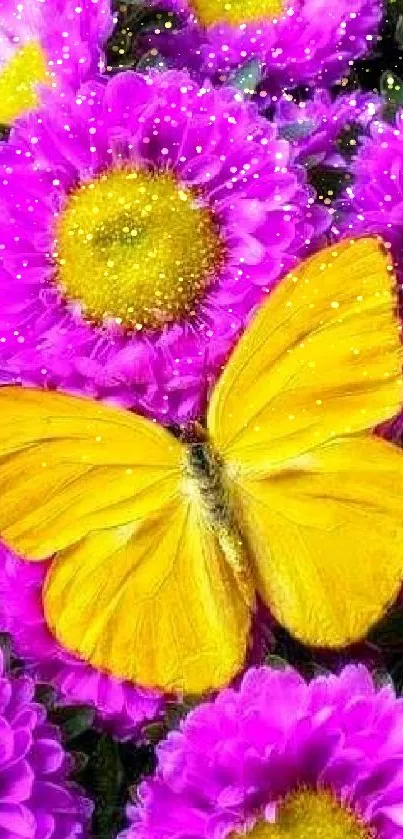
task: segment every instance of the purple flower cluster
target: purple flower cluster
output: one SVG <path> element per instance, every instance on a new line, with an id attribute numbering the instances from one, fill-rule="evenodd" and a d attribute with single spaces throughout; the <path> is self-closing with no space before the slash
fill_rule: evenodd
<path id="1" fill-rule="evenodd" d="M 369 122 L 366 132 L 361 137 L 356 154 L 350 164 L 351 183 L 338 203 L 337 210 L 333 223 L 333 232 L 336 239 L 350 234 L 358 235 L 375 234 L 380 235 L 391 250 L 399 282 L 400 308 L 402 307 L 401 291 L 403 278 L 403 111 L 399 110 L 393 122 L 386 122 L 378 116 Z M 389 438 L 398 441 L 402 439 L 403 429 L 403 413 L 383 426 L 380 432 Z"/>
<path id="2" fill-rule="evenodd" d="M 358 127 L 364 132 L 381 108 L 381 99 L 378 95 L 356 91 L 333 98 L 327 90 L 322 89 L 314 91 L 311 97 L 298 103 L 289 95 L 285 94 L 276 101 L 274 120 L 281 136 L 290 141 L 295 153 L 295 159 L 309 169 L 320 165 L 342 169 L 347 168 L 345 159 L 340 152 L 337 143 L 343 132 L 351 126 Z"/>
<path id="3" fill-rule="evenodd" d="M 63 751 L 58 730 L 47 721 L 45 709 L 34 699 L 35 683 L 27 675 L 9 678 L 5 672 L 3 657 L 0 653 L 0 839 L 74 839 L 87 836 L 87 828 L 92 809 L 90 802 L 84 798 L 80 789 L 69 782 L 68 776 L 72 768 L 72 759 Z"/>
<path id="4" fill-rule="evenodd" d="M 292 2 L 250 2 L 243 4 L 238 0 L 225 4 L 212 0 L 166 0 L 163 6 L 172 12 L 179 22 L 178 26 L 156 28 L 148 40 L 148 46 L 158 50 L 173 66 L 190 68 L 200 79 L 210 75 L 217 82 L 229 81 L 239 67 L 253 60 L 260 63 L 262 84 L 259 98 L 263 105 L 279 92 L 304 84 L 329 87 L 347 73 L 353 60 L 365 54 L 376 40 L 382 12 L 380 0 L 338 0 L 332 4 L 324 0 L 296 0 Z M 162 7 L 156 0 L 148 0 L 148 5 Z"/>

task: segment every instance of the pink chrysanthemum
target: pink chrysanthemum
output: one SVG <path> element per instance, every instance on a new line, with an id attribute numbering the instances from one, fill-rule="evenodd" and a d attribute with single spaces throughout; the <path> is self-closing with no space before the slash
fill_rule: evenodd
<path id="1" fill-rule="evenodd" d="M 27 676 L 9 678 L 4 667 L 3 657 L 0 653 L 0 839 L 77 839 L 88 835 L 87 830 L 92 809 L 90 802 L 83 797 L 80 789 L 70 782 L 68 778 L 72 765 L 71 757 L 64 752 L 58 729 L 48 722 L 44 707 L 34 701 L 35 682 Z"/>
<path id="2" fill-rule="evenodd" d="M 281 136 L 287 139 L 293 147 L 296 159 L 308 168 L 320 165 L 345 169 L 348 164 L 338 149 L 337 142 L 345 129 L 351 125 L 364 131 L 380 110 L 383 100 L 378 94 L 364 93 L 359 90 L 333 98 L 327 90 L 315 90 L 310 98 L 298 103 L 294 101 L 291 95 L 285 94 L 279 98 L 274 107 L 274 120 Z"/>
<path id="3" fill-rule="evenodd" d="M 88 84 L 73 102 L 61 101 L 50 94 L 43 109 L 18 122 L 9 142 L 0 149 L 0 247 L 2 256 L 0 314 L 0 380 L 69 390 L 118 401 L 170 424 L 198 416 L 205 406 L 206 392 L 254 310 L 281 277 L 313 246 L 317 246 L 330 219 L 326 211 L 313 205 L 314 193 L 306 185 L 304 171 L 291 163 L 289 143 L 277 138 L 275 127 L 259 117 L 254 104 L 246 105 L 233 90 L 200 88 L 185 75 L 172 72 L 147 78 L 127 71 L 105 85 Z"/>
<path id="4" fill-rule="evenodd" d="M 403 240 L 403 111 L 399 111 L 396 117 L 395 123 L 387 123 L 378 118 L 372 120 L 368 127 L 367 135 L 361 138 L 356 156 L 351 162 L 350 169 L 353 181 L 339 203 L 338 216 L 334 224 L 335 233 L 342 235 L 354 230 L 354 234 L 363 235 L 375 233 L 382 236 L 385 241 L 390 243 L 394 258 L 400 271 L 403 267 L 401 257 Z"/>
<path id="5" fill-rule="evenodd" d="M 354 231 L 354 235 L 379 234 L 390 247 L 399 281 L 401 300 L 401 311 L 403 311 L 402 289 L 403 283 L 403 110 L 396 115 L 395 123 L 387 123 L 378 118 L 370 122 L 366 136 L 361 137 L 357 154 L 350 164 L 351 184 L 338 204 L 338 211 L 334 220 L 333 231 L 337 239 Z M 403 414 L 382 426 L 382 433 L 394 440 L 401 440 L 403 436 Z"/>
<path id="6" fill-rule="evenodd" d="M 0 0 L 0 123 L 8 123 L 38 104 L 38 83 L 62 89 L 67 86 L 75 90 L 86 78 L 90 78 L 101 67 L 103 46 L 112 29 L 112 17 L 109 0 L 83 0 L 79 3 L 74 0 Z"/>
<path id="7" fill-rule="evenodd" d="M 401 839 L 403 823 L 403 701 L 397 699 L 390 687 L 377 691 L 367 670 L 362 666 L 347 666 L 339 676 L 319 677 L 308 684 L 293 670 L 276 671 L 266 667 L 249 670 L 238 690 L 225 689 L 214 702 L 202 705 L 188 715 L 179 732 L 172 732 L 159 748 L 159 760 L 155 777 L 141 784 L 138 805 L 129 808 L 130 827 L 120 839 L 222 839 L 248 836 L 252 839 L 372 839 Z"/>
<path id="8" fill-rule="evenodd" d="M 376 0 L 309 0 L 235 0 L 225 3 L 220 0 L 167 0 L 162 4 L 156 0 L 148 0 L 148 5 L 162 7 L 173 13 L 176 23 L 167 31 L 166 27 L 156 28 L 149 39 L 149 45 L 157 49 L 174 66 L 189 65 L 198 76 L 211 75 L 217 83 L 231 76 L 235 70 L 253 60 L 260 62 L 262 81 L 261 96 L 263 105 L 267 103 L 269 96 L 302 84 L 320 83 L 324 87 L 328 87 L 349 72 L 350 62 L 366 53 L 376 39 L 382 14 L 382 3 Z"/>
<path id="9" fill-rule="evenodd" d="M 55 640 L 46 624 L 42 604 L 42 587 L 49 563 L 28 563 L 16 557 L 0 545 L 0 630 L 10 632 L 16 654 L 23 659 L 28 672 L 40 681 L 52 684 L 58 691 L 61 701 L 69 705 L 80 704 L 90 705 L 96 709 L 99 722 L 103 728 L 109 730 L 121 740 L 136 736 L 145 722 L 158 716 L 162 706 L 161 698 L 155 692 L 147 691 L 98 671 L 68 652 Z"/>

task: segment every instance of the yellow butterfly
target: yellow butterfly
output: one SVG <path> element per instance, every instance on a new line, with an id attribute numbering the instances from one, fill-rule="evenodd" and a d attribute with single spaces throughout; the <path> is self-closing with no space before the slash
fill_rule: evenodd
<path id="1" fill-rule="evenodd" d="M 142 685 L 196 694 L 223 686 L 243 665 L 256 591 L 282 624 L 307 644 L 336 647 L 362 638 L 397 594 L 403 575 L 403 452 L 371 434 L 369 429 L 396 413 L 402 401 L 402 359 L 391 269 L 377 239 L 368 238 L 333 246 L 306 261 L 273 291 L 239 342 L 211 397 L 205 433 L 188 445 L 158 425 L 132 413 L 92 401 L 49 392 L 13 387 L 0 388 L 0 532 L 6 543 L 32 561 L 55 555 L 44 586 L 43 599 L 46 620 L 57 640 L 93 665 Z"/>

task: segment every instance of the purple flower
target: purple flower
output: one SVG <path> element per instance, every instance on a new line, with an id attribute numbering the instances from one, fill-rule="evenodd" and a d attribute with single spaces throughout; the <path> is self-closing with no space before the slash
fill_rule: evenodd
<path id="1" fill-rule="evenodd" d="M 350 164 L 350 171 L 352 182 L 339 202 L 333 228 L 335 238 L 343 237 L 351 231 L 353 235 L 379 234 L 390 248 L 394 260 L 401 292 L 403 281 L 403 110 L 396 115 L 395 123 L 387 123 L 378 118 L 373 120 L 368 126 L 367 135 L 361 138 L 357 154 Z M 401 440 L 403 433 L 403 414 L 382 426 L 382 433 L 394 440 Z"/>
<path id="2" fill-rule="evenodd" d="M 90 802 L 82 797 L 80 789 L 67 780 L 72 767 L 71 758 L 63 751 L 58 730 L 47 721 L 45 708 L 34 701 L 35 682 L 30 677 L 9 678 L 5 672 L 3 658 L 0 653 L 0 839 L 70 839 L 87 836 L 87 828 L 92 809 Z"/>
<path id="3" fill-rule="evenodd" d="M 277 137 L 275 126 L 259 117 L 256 107 L 231 90 L 197 86 L 186 74 L 172 72 L 146 77 L 127 71 L 106 84 L 90 83 L 72 100 L 48 94 L 44 108 L 19 121 L 8 144 L 0 148 L 0 251 L 2 255 L 0 315 L 0 381 L 57 388 L 112 400 L 152 416 L 165 423 L 182 422 L 199 415 L 205 406 L 207 391 L 256 307 L 306 251 L 321 244 L 330 219 L 326 209 L 314 206 L 314 191 L 306 186 L 304 170 L 291 164 L 289 143 Z"/>
<path id="4" fill-rule="evenodd" d="M 351 162 L 350 167 L 353 183 L 347 189 L 339 204 L 338 215 L 334 225 L 336 234 L 354 231 L 354 235 L 373 233 L 380 235 L 390 244 L 398 268 L 402 268 L 401 256 L 403 245 L 403 110 L 397 114 L 395 124 L 387 123 L 378 118 L 371 121 L 368 127 L 367 136 L 362 137 L 355 157 Z"/>
<path id="5" fill-rule="evenodd" d="M 382 100 L 379 95 L 357 91 L 332 98 L 327 90 L 316 90 L 308 100 L 297 103 L 286 93 L 276 101 L 274 112 L 274 122 L 278 126 L 279 134 L 290 142 L 293 147 L 297 160 L 308 168 L 323 165 L 330 167 L 346 169 L 346 161 L 339 151 L 336 143 L 347 126 L 356 126 L 364 130 L 381 108 Z"/>
<path id="6" fill-rule="evenodd" d="M 1 0 L 0 7 L 0 122 L 8 123 L 39 104 L 37 84 L 51 85 L 63 90 L 66 86 L 76 90 L 82 82 L 100 69 L 102 61 L 102 48 L 112 29 L 112 17 L 109 0 L 83 0 L 79 3 L 74 0 L 26 0 L 22 3 L 15 0 Z"/>
<path id="7" fill-rule="evenodd" d="M 138 734 L 142 724 L 156 717 L 161 709 L 161 700 L 156 693 L 142 689 L 96 670 L 85 662 L 68 653 L 53 637 L 45 622 L 42 603 L 42 587 L 49 563 L 29 563 L 19 559 L 0 545 L 0 628 L 12 636 L 14 648 L 18 656 L 24 659 L 27 671 L 40 681 L 50 683 L 58 690 L 61 701 L 67 704 L 86 704 L 95 707 L 101 725 L 121 739 L 127 739 Z"/>
<path id="8" fill-rule="evenodd" d="M 366 668 L 361 666 L 347 666 L 339 676 L 318 677 L 308 684 L 293 670 L 250 669 L 238 690 L 225 689 L 215 701 L 200 706 L 188 715 L 180 730 L 171 733 L 158 749 L 158 765 L 155 777 L 140 785 L 138 806 L 128 807 L 130 826 L 120 839 L 223 839 L 246 834 L 254 839 L 289 837 L 347 837 L 357 839 L 401 839 L 403 823 L 403 704 L 389 687 L 377 691 Z"/>
<path id="9" fill-rule="evenodd" d="M 355 59 L 365 54 L 376 39 L 382 12 L 382 4 L 377 0 L 336 0 L 330 4 L 327 0 L 249 0 L 234 0 L 225 4 L 219 0 L 165 0 L 164 7 L 175 14 L 180 26 L 156 28 L 149 40 L 149 46 L 156 48 L 175 67 L 187 64 L 200 76 L 210 75 L 218 82 L 229 78 L 237 68 L 255 59 L 261 66 L 263 83 L 261 93 L 264 105 L 270 96 L 299 85 L 318 83 L 327 88 L 349 71 L 349 64 Z M 156 0 L 148 0 L 148 6 L 162 5 Z"/>

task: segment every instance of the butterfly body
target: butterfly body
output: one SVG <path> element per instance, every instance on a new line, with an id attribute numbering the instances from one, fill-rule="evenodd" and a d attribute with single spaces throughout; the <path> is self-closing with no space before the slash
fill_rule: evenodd
<path id="1" fill-rule="evenodd" d="M 44 614 L 50 631 L 64 647 L 99 669 L 143 686 L 197 695 L 227 684 L 244 665 L 256 596 L 295 637 L 312 646 L 337 648 L 361 640 L 394 600 L 403 582 L 403 452 L 373 434 L 373 428 L 398 413 L 402 404 L 402 351 L 396 310 L 395 283 L 387 256 L 377 240 L 368 238 L 333 245 L 301 264 L 271 292 L 240 340 L 211 395 L 204 428 L 187 428 L 179 439 L 162 427 L 130 411 L 64 394 L 19 387 L 0 387 L 0 534 L 5 543 L 29 561 L 51 560 L 42 593 Z"/>
<path id="2" fill-rule="evenodd" d="M 186 473 L 190 481 L 196 483 L 205 511 L 213 527 L 217 524 L 226 524 L 230 527 L 233 523 L 229 508 L 229 495 L 225 483 L 223 465 L 210 442 L 198 442 L 189 444 L 187 451 L 187 464 Z"/>
<path id="3" fill-rule="evenodd" d="M 187 463 L 185 484 L 189 482 L 185 489 L 194 503 L 202 509 L 205 517 L 205 526 L 210 527 L 219 544 L 226 561 L 237 575 L 246 602 L 250 605 L 254 599 L 253 587 L 248 567 L 247 549 L 237 517 L 237 511 L 231 499 L 230 482 L 223 463 L 213 445 L 206 436 L 202 442 L 190 443 L 187 448 Z"/>

